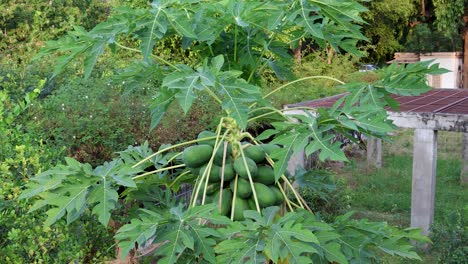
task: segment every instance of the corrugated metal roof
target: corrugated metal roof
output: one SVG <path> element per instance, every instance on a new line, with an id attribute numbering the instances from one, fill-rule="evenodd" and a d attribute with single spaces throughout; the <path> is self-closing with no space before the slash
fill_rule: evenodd
<path id="1" fill-rule="evenodd" d="M 397 112 L 429 113 L 463 114 L 468 114 L 468 89 L 433 89 L 418 96 L 394 96 L 392 97 L 401 104 Z M 331 97 L 294 104 L 294 106 L 303 106 L 313 108 L 331 108 L 335 102 L 346 94 L 339 94 Z"/>

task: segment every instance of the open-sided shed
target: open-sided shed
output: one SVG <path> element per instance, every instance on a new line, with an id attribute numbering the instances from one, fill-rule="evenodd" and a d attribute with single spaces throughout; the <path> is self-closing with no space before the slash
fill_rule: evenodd
<path id="1" fill-rule="evenodd" d="M 413 165 L 412 180 L 411 219 L 411 227 L 417 227 L 422 228 L 424 234 L 428 234 L 434 218 L 434 208 L 437 154 L 437 131 L 451 131 L 463 133 L 464 143 L 463 152 L 464 166 L 461 173 L 461 184 L 468 184 L 468 89 L 433 89 L 418 96 L 397 96 L 393 97 L 400 103 L 399 111 L 388 110 L 389 117 L 397 127 L 414 129 Z M 377 139 L 368 139 L 368 162 L 376 167 L 380 167 L 382 163 L 382 142 Z M 329 108 L 340 98 L 346 94 L 338 95 L 316 100 L 304 102 L 293 105 L 314 108 L 324 107 Z M 300 159 L 291 164 L 303 163 Z"/>

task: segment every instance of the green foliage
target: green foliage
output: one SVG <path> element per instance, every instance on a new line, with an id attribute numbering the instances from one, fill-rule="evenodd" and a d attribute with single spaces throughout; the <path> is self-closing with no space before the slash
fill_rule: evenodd
<path id="1" fill-rule="evenodd" d="M 359 33 L 359 27 L 352 22 L 362 22 L 358 14 L 365 9 L 353 1 L 335 1 L 324 3 L 317 1 L 286 4 L 278 2 L 264 3 L 247 2 L 243 4 L 237 4 L 233 1 L 224 4 L 216 3 L 207 3 L 192 5 L 176 2 L 155 1 L 149 9 L 138 9 L 120 8 L 107 20 L 88 32 L 78 27 L 59 41 L 49 42 L 47 48 L 42 51 L 40 56 L 60 50 L 69 51 L 60 57 L 55 68 L 55 74 L 59 73 L 74 59 L 83 56 L 85 76 L 89 76 L 98 56 L 104 52 L 104 47 L 109 45 L 114 51 L 116 47 L 141 52 L 143 60 L 147 60 L 155 45 L 166 38 L 178 35 L 184 39 L 182 46 L 191 47 L 214 58 L 219 53 L 225 54 L 225 58 L 218 57 L 209 67 L 204 60 L 203 74 L 210 68 L 211 73 L 220 73 L 223 60 L 229 63 L 223 66 L 228 69 L 245 70 L 243 74 L 250 82 L 256 73 L 277 60 L 287 58 L 288 43 L 277 40 L 276 36 L 291 31 L 290 38 L 301 38 L 309 36 L 324 45 L 327 40 L 334 48 L 352 49 L 352 43 L 356 42 L 350 38 L 346 38 L 347 34 L 352 34 L 355 39 L 365 38 Z M 196 97 L 195 92 L 204 86 L 213 86 L 213 81 L 210 75 L 199 78 L 188 68 L 181 68 L 153 53 L 153 57 L 157 62 L 165 64 L 180 73 L 172 73 L 166 83 L 188 82 L 189 89 L 169 88 L 168 92 L 162 89 L 153 107 L 153 128 L 162 114 L 177 96 L 180 105 L 186 111 Z M 214 84 L 214 88 L 229 98 L 222 105 L 223 109 L 228 112 L 245 128 L 246 118 L 245 108 L 238 103 L 245 102 L 245 98 L 237 98 L 230 94 L 236 90 L 247 88 L 238 77 L 243 72 L 226 71 Z M 139 39 L 141 43 L 140 49 L 126 47 L 118 42 L 119 36 L 129 34 Z M 233 87 L 223 84 L 222 80 L 227 81 L 236 80 Z M 323 11 L 313 16 L 305 16 L 318 8 Z M 266 29 L 271 32 L 270 36 L 262 34 L 260 29 Z M 267 9 L 274 19 L 265 17 Z M 320 27 L 318 21 L 324 22 Z M 162 66 L 153 64 L 157 68 Z M 326 15 L 328 19 L 322 20 Z"/>
<path id="2" fill-rule="evenodd" d="M 39 209 L 47 205 L 54 206 L 47 211 L 48 218 L 45 222 L 46 227 L 51 225 L 67 213 L 67 224 L 75 221 L 83 212 L 88 207 L 94 206 L 92 211 L 103 225 L 107 226 L 110 219 L 110 213 L 115 207 L 118 197 L 117 190 L 119 186 L 132 187 L 137 187 L 131 176 L 140 170 L 127 167 L 119 160 L 115 160 L 97 167 L 93 170 L 89 164 L 82 164 L 71 158 L 66 158 L 66 166 L 59 166 L 38 175 L 27 185 L 30 191 L 23 192 L 19 198 L 23 199 L 32 197 L 42 193 L 40 201 L 36 202 L 31 211 Z"/>
<path id="3" fill-rule="evenodd" d="M 400 50 L 402 47 L 402 42 L 405 38 L 405 32 L 407 29 L 409 24 L 418 13 L 416 6 L 418 1 L 412 0 L 385 0 L 383 1 L 370 1 L 365 3 L 365 6 L 369 8 L 369 12 L 363 14 L 363 18 L 369 24 L 363 25 L 363 33 L 369 40 L 369 44 L 364 44 L 370 58 L 373 58 L 374 62 L 384 62 L 393 58 L 393 53 Z"/>
<path id="4" fill-rule="evenodd" d="M 375 247 L 380 251 L 390 255 L 395 255 L 411 259 L 421 259 L 416 253 L 412 251 L 412 246 L 407 243 L 411 240 L 423 242 L 430 242 L 429 238 L 421 235 L 419 229 L 409 228 L 400 230 L 383 222 L 370 222 L 366 219 L 356 220 L 350 220 L 351 212 L 337 218 L 333 225 L 341 236 L 343 247 L 346 257 L 351 262 L 361 262 L 368 263 L 379 258 L 378 254 L 371 249 Z"/>
<path id="5" fill-rule="evenodd" d="M 432 230 L 431 238 L 434 242 L 432 250 L 439 252 L 438 259 L 439 263 L 463 263 L 466 259 L 468 252 L 468 247 L 466 246 L 468 242 L 468 233 L 466 220 L 468 216 L 468 207 L 466 206 L 461 210 L 457 211 L 453 211 L 444 218 L 444 221 L 433 225 Z"/>
<path id="6" fill-rule="evenodd" d="M 274 108 L 267 98 L 270 94 L 263 96 L 255 78 L 270 69 L 282 77 L 281 66 L 290 63 L 289 49 L 301 39 L 310 38 L 319 45 L 358 54 L 355 43 L 366 38 L 360 33 L 361 13 L 366 10 L 359 3 L 351 0 L 311 1 L 248 1 L 200 2 L 163 0 L 153 2 L 146 8 L 120 7 L 105 21 L 88 31 L 78 25 L 64 37 L 48 44 L 38 57 L 59 52 L 53 75 L 59 74 L 78 59 L 83 61 L 84 77 L 89 78 L 100 56 L 109 49 L 114 52 L 121 49 L 137 53 L 138 61 L 120 75 L 121 80 L 128 80 L 132 86 L 162 84 L 149 95 L 155 95 L 151 107 L 152 116 L 151 128 L 157 127 L 165 113 L 177 104 L 186 115 L 197 102 L 213 101 L 218 108 L 215 146 L 204 173 L 198 177 L 181 162 L 179 148 L 200 141 L 195 140 L 164 147 L 153 153 L 146 144 L 140 147 L 130 147 L 112 161 L 96 167 L 67 158 L 66 163 L 41 173 L 29 182 L 21 198 L 39 197 L 32 209 L 48 208 L 46 226 L 66 217 L 68 223 L 76 221 L 80 216 L 94 214 L 104 226 L 119 209 L 129 217 L 116 235 L 125 256 L 137 243 L 140 250 L 150 245 L 156 247 L 155 256 L 160 263 L 221 262 L 253 262 L 296 263 L 366 261 L 377 259 L 376 249 L 388 254 L 417 259 L 409 240 L 428 242 L 426 238 L 417 235 L 418 230 L 399 230 L 382 223 L 371 223 L 365 220 L 353 222 L 349 214 L 341 217 L 332 226 L 317 220 L 314 215 L 297 208 L 306 207 L 285 175 L 289 158 L 304 149 L 307 155 L 317 153 L 321 159 L 347 161 L 339 143 L 332 141 L 334 131 L 351 138 L 354 131 L 383 138 L 395 128 L 387 116 L 385 107 L 396 107 L 390 95 L 414 95 L 428 90 L 424 75 L 444 72 L 423 62 L 406 67 L 394 65 L 383 72 L 383 79 L 370 84 L 362 82 L 343 86 L 348 92 L 332 109 L 318 109 L 318 114 L 288 115 L 288 110 L 307 111 L 312 109 L 299 106 L 286 110 Z M 257 211 L 243 211 L 244 215 L 232 211 L 231 218 L 247 220 L 231 222 L 215 213 L 215 206 L 197 206 L 205 202 L 205 193 L 199 202 L 201 185 L 206 192 L 210 169 L 218 149 L 225 140 L 232 144 L 232 158 L 242 157 L 243 165 L 247 166 L 242 147 L 244 138 L 254 145 L 266 140 L 281 147 L 266 158 L 269 165 L 273 166 L 275 179 L 289 188 L 282 187 L 295 197 L 294 204 L 284 195 L 284 208 L 281 215 L 278 207 L 267 208 L 260 212 L 256 191 L 252 188 Z M 155 53 L 155 47 L 169 39 L 181 40 L 182 47 L 196 51 L 201 60 L 194 63 L 180 64 L 180 60 L 167 59 Z M 181 188 L 183 182 L 195 187 L 188 207 L 174 206 L 178 199 L 171 199 Z M 244 130 L 254 121 L 272 122 L 273 128 L 256 139 Z M 251 187 L 256 187 L 252 180 L 252 172 L 246 171 Z M 123 207 L 118 208 L 120 196 Z M 271 201 L 277 201 L 272 192 Z M 233 206 L 237 199 L 234 192 Z M 250 205 L 243 202 L 244 209 Z"/>
<path id="7" fill-rule="evenodd" d="M 459 43 L 458 39 L 451 39 L 436 29 L 435 29 L 433 25 L 423 24 L 418 24 L 409 30 L 408 36 L 405 45 L 404 50 L 411 52 L 419 52 L 421 53 L 430 52 L 459 51 Z"/>
<path id="8" fill-rule="evenodd" d="M 222 234 L 227 235 L 227 239 L 218 244 L 215 249 L 218 254 L 217 261 L 225 263 L 233 263 L 239 260 L 243 260 L 247 263 L 262 263 L 269 258 L 275 263 L 289 261 L 289 263 L 312 263 L 310 258 L 304 255 L 318 252 L 312 244 L 318 244 L 318 240 L 312 232 L 303 227 L 298 215 L 287 215 L 281 218 L 277 219 L 278 207 L 268 207 L 263 210 L 261 215 L 255 211 L 246 211 L 244 214 L 248 220 L 241 223 L 233 223 L 225 229 L 221 229 Z"/>
<path id="9" fill-rule="evenodd" d="M 206 221 L 212 224 L 227 224 L 231 222 L 227 217 L 216 215 L 216 206 L 212 204 L 208 205 L 198 206 L 184 211 L 182 206 L 173 207 L 168 212 L 163 215 L 156 212 L 145 210 L 141 210 L 138 218 L 133 219 L 131 223 L 125 225 L 116 233 L 116 238 L 120 240 L 119 246 L 123 249 L 124 256 L 133 248 L 135 243 L 141 246 L 145 245 L 146 241 L 154 239 L 154 243 L 161 243 L 157 250 L 155 255 L 161 257 L 157 263 L 179 263 L 183 261 L 186 263 L 204 260 L 210 263 L 216 263 L 215 254 L 213 247 L 216 243 L 216 239 L 221 238 L 221 233 L 207 225 L 201 225 L 200 221 Z"/>
<path id="10" fill-rule="evenodd" d="M 136 142 L 144 142 L 150 136 L 139 131 L 145 129 L 145 119 L 147 127 L 149 121 L 146 113 L 148 109 L 144 106 L 148 103 L 145 96 L 146 89 L 134 92 L 132 96 L 120 96 L 120 86 L 100 78 L 92 78 L 88 80 L 72 79 L 59 88 L 50 96 L 39 102 L 35 105 L 33 118 L 36 125 L 30 128 L 36 133 L 40 134 L 50 146 L 63 147 L 67 149 L 68 155 L 85 162 L 100 163 L 111 158 L 112 153 L 123 149 Z"/>
<path id="11" fill-rule="evenodd" d="M 360 58 L 349 53 L 345 54 L 337 54 L 332 57 L 328 64 L 326 52 L 318 51 L 309 54 L 302 58 L 301 64 L 293 66 L 293 74 L 296 76 L 326 76 L 335 78 L 347 82 L 352 80 L 350 74 L 357 70 L 356 66 Z M 287 89 L 280 90 L 271 95 L 270 100 L 273 105 L 279 108 L 286 104 L 298 103 L 307 100 L 312 100 L 322 98 L 344 92 L 346 90 L 339 87 L 340 83 L 335 80 L 329 79 L 323 79 L 317 78 L 315 79 L 307 80 L 290 85 Z M 262 87 L 262 91 L 265 93 L 271 92 L 287 82 L 275 78 L 271 78 L 271 80 L 269 75 L 263 78 L 266 80 Z"/>
<path id="12" fill-rule="evenodd" d="M 50 2 L 38 0 L 29 1 L 17 0 L 6 0 L 0 2 L 0 28 L 3 33 L 0 39 L 0 52 L 5 55 L 0 60 L 0 62 L 18 60 L 20 65 L 22 61 L 27 62 L 43 43 L 43 41 L 53 39 L 62 35 L 67 31 L 72 29 L 73 24 L 81 24 L 87 28 L 91 28 L 106 17 L 110 4 L 107 2 L 90 0 L 82 1 L 69 0 L 65 1 L 50 1 Z"/>
<path id="13" fill-rule="evenodd" d="M 31 207 L 30 202 L 18 199 L 22 191 L 22 187 L 28 182 L 31 174 L 35 174 L 48 169 L 52 161 L 63 155 L 62 151 L 44 145 L 39 136 L 25 129 L 29 127 L 27 121 L 30 114 L 31 105 L 37 102 L 36 98 L 39 88 L 27 94 L 22 100 L 13 101 L 5 91 L 0 91 L 0 153 L 0 175 L 2 176 L 0 186 L 0 246 L 1 250 L 0 263 L 67 263 L 74 260 L 80 260 L 86 262 L 101 262 L 114 253 L 108 250 L 113 242 L 112 238 L 102 226 L 96 226 L 95 219 L 89 217 L 68 226 L 62 220 L 52 228 L 42 228 L 45 218 L 44 211 L 28 212 Z"/>
<path id="14" fill-rule="evenodd" d="M 435 24 L 437 30 L 450 40 L 451 47 L 450 51 L 458 51 L 461 49 L 462 37 L 461 33 L 464 26 L 463 17 L 465 9 L 468 4 L 468 0 L 433 0 L 434 9 L 435 17 L 436 17 Z"/>
<path id="15" fill-rule="evenodd" d="M 407 67 L 395 64 L 387 68 L 383 73 L 383 78 L 373 84 L 359 83 L 353 83 L 344 86 L 349 93 L 336 102 L 330 110 L 318 109 L 319 116 L 308 113 L 299 115 L 291 115 L 301 122 L 272 122 L 273 129 L 267 130 L 258 137 L 259 141 L 275 136 L 272 143 L 284 146 L 281 150 L 272 154 L 272 158 L 276 160 L 275 167 L 275 176 L 278 180 L 280 175 L 284 173 L 287 167 L 287 162 L 293 153 L 305 149 L 305 154 L 308 156 L 315 152 L 319 153 L 320 160 L 328 159 L 346 161 L 344 153 L 340 147 L 340 143 L 330 141 L 334 136 L 331 131 L 337 131 L 354 141 L 351 131 L 358 131 L 362 133 L 381 137 L 395 128 L 391 121 L 385 119 L 387 106 L 394 107 L 396 101 L 386 96 L 390 93 L 404 95 L 418 94 L 430 89 L 425 80 L 425 74 L 432 72 L 442 73 L 447 71 L 436 66 L 428 68 L 430 62 L 411 64 Z"/>

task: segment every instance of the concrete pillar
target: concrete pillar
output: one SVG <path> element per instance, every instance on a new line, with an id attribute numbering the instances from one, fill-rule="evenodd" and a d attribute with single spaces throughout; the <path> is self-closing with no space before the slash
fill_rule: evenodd
<path id="1" fill-rule="evenodd" d="M 304 151 L 300 151 L 300 152 L 293 155 L 288 162 L 288 164 L 287 171 L 288 171 L 290 175 L 295 175 L 296 168 L 299 166 L 300 166 L 303 168 L 305 168 L 305 155 Z"/>
<path id="2" fill-rule="evenodd" d="M 429 230 L 434 218 L 434 204 L 435 194 L 436 174 L 437 152 L 437 131 L 424 129 L 415 129 L 414 135 L 413 163 L 411 209 L 411 227 L 422 228 L 422 232 L 425 236 L 429 234 Z"/>
<path id="3" fill-rule="evenodd" d="M 464 133 L 463 136 L 463 162 L 461 174 L 461 178 L 460 179 L 462 184 L 468 184 L 468 133 Z"/>
<path id="4" fill-rule="evenodd" d="M 373 137 L 369 137 L 367 141 L 367 163 L 368 167 L 382 168 L 382 140 L 378 138 Z"/>

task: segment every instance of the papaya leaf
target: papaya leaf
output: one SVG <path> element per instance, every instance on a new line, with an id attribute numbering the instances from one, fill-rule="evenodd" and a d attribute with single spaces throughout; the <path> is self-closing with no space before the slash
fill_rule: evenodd
<path id="1" fill-rule="evenodd" d="M 181 66 L 181 71 L 174 72 L 170 74 L 164 78 L 162 86 L 174 90 L 174 94 L 185 114 L 190 109 L 194 101 L 197 97 L 196 91 L 204 89 L 201 83 L 200 84 L 200 79 L 197 73 L 190 68 L 184 65 L 185 66 Z"/>
<path id="2" fill-rule="evenodd" d="M 128 95 L 131 92 L 137 90 L 141 91 L 146 89 L 150 91 L 154 89 L 153 87 L 155 84 L 159 85 L 162 80 L 163 72 L 163 68 L 158 64 L 151 60 L 147 61 L 141 60 L 136 60 L 112 77 L 112 81 L 117 84 L 125 86 L 123 93 Z M 157 90 L 159 93 L 160 89 Z"/>
<path id="3" fill-rule="evenodd" d="M 215 247 L 218 262 L 223 261 L 230 263 L 262 263 L 265 259 L 269 259 L 275 263 L 280 263 L 287 261 L 290 263 L 311 263 L 310 255 L 319 253 L 314 246 L 319 243 L 314 234 L 300 223 L 302 215 L 290 213 L 283 216 L 278 216 L 279 207 L 269 207 L 262 210 L 261 214 L 255 211 L 247 211 L 244 213 L 246 220 L 242 222 L 234 222 L 226 228 L 219 229 L 224 236 L 225 234 L 225 239 Z"/>
<path id="4" fill-rule="evenodd" d="M 440 68 L 438 64 L 432 64 L 434 61 L 424 61 L 426 62 L 421 62 L 410 64 L 406 66 L 393 64 L 393 65 L 383 70 L 383 78 L 374 84 L 375 86 L 382 87 L 390 93 L 401 95 L 417 95 L 432 89 L 426 82 L 426 75 L 431 74 L 442 74 L 448 72 L 448 70 Z"/>
<path id="5" fill-rule="evenodd" d="M 27 199 L 37 195 L 44 192 L 47 192 L 60 187 L 63 181 L 70 175 L 74 174 L 75 171 L 66 169 L 66 166 L 58 165 L 58 166 L 47 171 L 41 173 L 32 178 L 26 185 L 26 189 L 23 191 L 19 197 L 19 199 Z"/>
<path id="6" fill-rule="evenodd" d="M 217 244 L 215 248 L 217 254 L 217 263 L 237 263 L 241 264 L 245 263 L 260 264 L 265 263 L 267 259 L 262 253 L 265 247 L 265 241 L 262 241 L 259 237 L 250 239 L 245 237 L 241 238 L 236 238 L 229 240 L 224 240 Z"/>
<path id="7" fill-rule="evenodd" d="M 175 99 L 177 92 L 176 90 L 172 90 L 167 88 L 162 87 L 159 91 L 157 95 L 155 96 L 151 105 L 151 120 L 150 131 L 152 131 L 160 122 L 162 118 L 166 112 L 168 108 Z"/>
<path id="8" fill-rule="evenodd" d="M 82 183 L 76 183 L 72 185 L 67 185 L 57 189 L 57 193 L 46 195 L 45 199 L 48 205 L 55 206 L 46 212 L 47 216 L 48 216 L 44 224 L 46 227 L 51 225 L 61 218 L 67 213 L 67 222 L 68 224 L 76 220 L 76 214 L 81 214 L 86 206 L 86 197 L 88 193 L 91 183 L 90 181 Z"/>
<path id="9" fill-rule="evenodd" d="M 163 216 L 156 212 L 151 211 L 144 209 L 140 209 L 140 213 L 138 214 L 138 218 L 133 218 L 130 223 L 123 226 L 119 229 L 114 237 L 118 240 L 119 246 L 121 249 L 122 258 L 125 258 L 131 250 L 135 247 L 136 243 L 140 247 L 144 246 L 146 242 L 154 237 L 159 227 L 161 221 L 165 219 Z"/>
<path id="10" fill-rule="evenodd" d="M 149 56 L 152 54 L 153 49 L 155 45 L 158 40 L 162 39 L 167 31 L 167 22 L 161 12 L 162 9 L 156 6 L 152 5 L 153 7 L 149 12 L 148 20 L 143 23 L 144 28 L 137 33 L 141 40 L 141 48 L 143 56 L 143 60 L 148 61 Z"/>
<path id="11" fill-rule="evenodd" d="M 110 211 L 114 209 L 119 196 L 116 190 L 112 189 L 110 185 L 111 183 L 105 179 L 99 184 L 99 186 L 95 188 L 90 192 L 89 199 L 89 203 L 96 203 L 92 211 L 92 213 L 98 216 L 99 222 L 105 226 L 107 226 L 109 222 L 111 215 Z"/>
<path id="12" fill-rule="evenodd" d="M 304 255 L 310 253 L 319 253 L 311 243 L 319 243 L 314 234 L 310 231 L 302 227 L 301 223 L 296 223 L 289 221 L 281 225 L 272 225 L 271 229 L 266 233 L 270 239 L 266 244 L 265 252 L 268 257 L 274 260 L 278 260 L 283 261 L 288 259 L 290 263 L 312 263 L 310 258 Z"/>
<path id="13" fill-rule="evenodd" d="M 331 242 L 329 243 L 324 243 L 321 245 L 325 253 L 325 257 L 329 262 L 333 262 L 345 264 L 349 263 L 345 255 L 342 253 L 340 244 L 336 242 Z"/>
<path id="14" fill-rule="evenodd" d="M 196 206 L 185 211 L 183 211 L 181 206 L 175 207 L 170 209 L 170 220 L 159 230 L 155 240 L 156 243 L 162 243 L 155 254 L 162 257 L 157 263 L 177 263 L 179 256 L 185 252 L 190 252 L 199 258 L 210 263 L 216 263 L 214 248 L 216 241 L 221 235 L 217 230 L 207 225 L 201 225 L 200 221 L 206 220 L 204 216 L 212 215 L 209 220 L 214 224 L 221 223 L 227 223 L 228 218 L 219 216 L 215 204 L 208 204 L 210 205 Z"/>
<path id="15" fill-rule="evenodd" d="M 395 130 L 395 125 L 393 125 L 392 121 L 386 118 L 389 116 L 385 112 L 381 112 L 379 113 L 372 113 L 360 116 L 356 118 L 355 124 L 360 127 L 368 131 L 370 131 L 374 133 L 380 133 L 384 134 Z"/>
<path id="16" fill-rule="evenodd" d="M 307 136 L 302 135 L 296 132 L 292 132 L 288 133 L 284 133 L 277 136 L 275 138 L 271 143 L 280 145 L 284 146 L 279 150 L 271 154 L 271 157 L 276 160 L 274 166 L 275 176 L 275 180 L 278 180 L 284 173 L 287 169 L 289 160 L 295 150 L 294 146 L 297 145 L 297 142 L 303 142 Z M 300 146 L 304 144 L 300 144 Z"/>
<path id="17" fill-rule="evenodd" d="M 221 108 L 227 112 L 229 116 L 236 120 L 236 122 L 243 128 L 247 127 L 248 112 L 251 110 L 247 107 L 247 103 L 255 102 L 261 98 L 260 90 L 259 87 L 249 84 L 244 80 L 240 78 L 233 78 L 232 76 L 238 75 L 234 72 L 223 72 L 218 75 L 218 81 L 215 88 L 216 92 L 221 96 L 222 100 Z"/>

